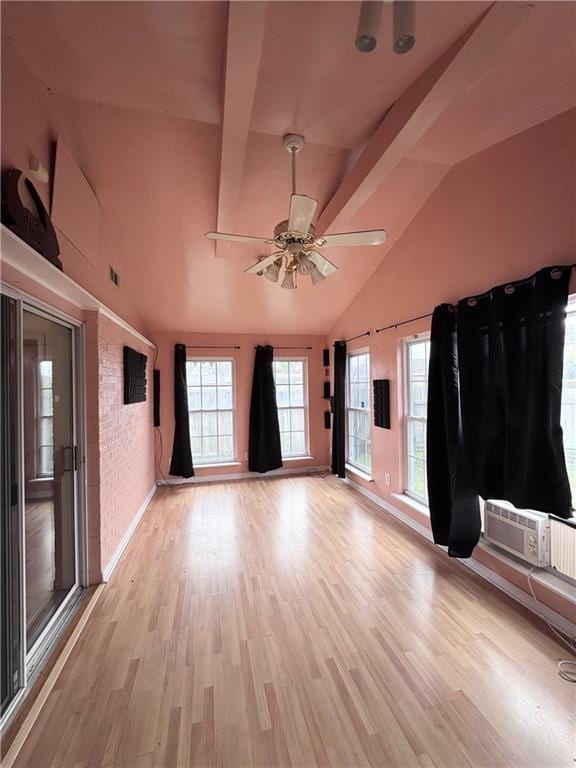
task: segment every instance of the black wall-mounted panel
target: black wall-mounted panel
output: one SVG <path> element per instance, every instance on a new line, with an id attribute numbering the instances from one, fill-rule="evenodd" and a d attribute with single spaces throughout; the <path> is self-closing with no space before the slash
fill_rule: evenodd
<path id="1" fill-rule="evenodd" d="M 124 373 L 124 404 L 131 404 L 146 401 L 146 370 L 147 356 L 125 345 L 123 349 Z"/>
<path id="2" fill-rule="evenodd" d="M 323 352 L 323 366 L 327 368 L 330 364 L 330 354 L 329 349 L 324 349 Z"/>
<path id="3" fill-rule="evenodd" d="M 390 429 L 390 383 L 388 379 L 373 380 L 374 404 L 374 426 Z"/>
<path id="4" fill-rule="evenodd" d="M 329 381 L 325 381 L 323 387 L 323 399 L 328 400 L 329 400 L 331 396 L 330 387 L 330 383 Z"/>
<path id="5" fill-rule="evenodd" d="M 153 372 L 153 423 L 154 427 L 160 427 L 160 370 L 156 369 Z"/>
<path id="6" fill-rule="evenodd" d="M 324 414 L 324 426 L 327 430 L 331 428 L 331 415 L 330 411 L 325 411 Z"/>

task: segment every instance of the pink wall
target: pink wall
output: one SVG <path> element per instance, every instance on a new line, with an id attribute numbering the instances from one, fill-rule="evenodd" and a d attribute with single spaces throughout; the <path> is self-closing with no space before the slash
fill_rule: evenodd
<path id="1" fill-rule="evenodd" d="M 52 175 L 49 184 L 34 183 L 49 212 L 51 204 L 51 185 L 54 180 L 53 169 L 55 144 L 59 135 L 63 135 L 74 151 L 75 147 L 74 137 L 70 135 L 69 127 L 60 113 L 55 99 L 10 42 L 2 39 L 2 125 L 1 168 L 17 167 L 26 172 L 30 155 L 34 154 Z M 109 263 L 113 264 L 121 274 L 125 274 L 122 254 L 116 250 L 110 240 L 109 231 L 104 213 L 102 212 L 99 229 L 99 246 L 95 265 L 71 244 L 61 232 L 57 232 L 61 251 L 60 256 L 67 274 L 142 333 L 144 328 L 133 302 L 128 285 L 115 286 L 109 279 Z M 26 189 L 21 189 L 22 198 L 26 200 Z M 86 211 L 86 216 L 91 218 L 91 212 Z"/>
<path id="2" fill-rule="evenodd" d="M 104 315 L 100 313 L 97 318 L 99 371 L 98 380 L 99 420 L 100 514 L 101 558 L 102 568 L 107 565 L 137 512 L 154 484 L 154 440 L 152 428 L 152 377 L 154 350 Z M 123 401 L 123 348 L 125 344 L 148 356 L 147 367 L 148 392 L 146 402 L 125 405 Z"/>
<path id="3" fill-rule="evenodd" d="M 189 350 L 189 356 L 226 357 L 235 359 L 236 390 L 236 436 L 237 456 L 240 466 L 216 468 L 196 469 L 197 476 L 209 474 L 234 474 L 248 471 L 248 463 L 245 457 L 248 450 L 248 431 L 254 348 L 258 344 L 270 344 L 275 347 L 286 346 L 311 346 L 312 350 L 277 350 L 278 356 L 306 357 L 308 362 L 309 423 L 311 460 L 290 460 L 284 463 L 284 468 L 293 468 L 322 465 L 327 465 L 329 456 L 329 431 L 324 428 L 323 415 L 328 405 L 322 398 L 324 371 L 322 364 L 322 351 L 326 345 L 326 339 L 321 336 L 295 336 L 232 334 L 170 333 L 164 332 L 151 335 L 151 339 L 158 345 L 158 357 L 156 366 L 161 372 L 161 425 L 163 452 L 161 465 L 163 473 L 168 476 L 174 429 L 173 406 L 173 365 L 174 345 L 178 343 L 204 345 L 241 346 L 240 350 L 229 349 L 217 350 Z M 160 444 L 158 439 L 156 445 L 158 464 Z M 161 475 L 157 470 L 157 479 L 161 479 Z"/>
<path id="4" fill-rule="evenodd" d="M 430 320 L 426 319 L 378 334 L 374 329 L 427 313 L 441 302 L 452 302 L 500 283 L 524 277 L 542 266 L 574 262 L 576 253 L 576 110 L 572 110 L 489 149 L 455 167 L 420 211 L 397 244 L 334 327 L 330 335 L 330 342 L 371 329 L 372 335 L 349 345 L 349 349 L 368 347 L 371 351 L 371 378 L 389 378 L 391 382 L 392 426 L 390 430 L 372 428 L 373 464 L 373 483 L 350 476 L 374 493 L 422 522 L 422 514 L 403 501 L 403 423 L 402 340 L 412 334 L 430 330 Z M 391 484 L 386 486 L 385 474 L 390 474 Z"/>

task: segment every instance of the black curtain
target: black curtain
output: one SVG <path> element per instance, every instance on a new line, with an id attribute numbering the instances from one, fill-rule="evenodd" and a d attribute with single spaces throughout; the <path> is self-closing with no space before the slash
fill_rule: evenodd
<path id="1" fill-rule="evenodd" d="M 476 490 L 484 498 L 505 499 L 520 508 L 531 508 L 566 518 L 571 517 L 571 496 L 565 461 L 560 421 L 566 308 L 571 267 L 546 267 L 526 280 L 496 287 L 487 294 L 462 300 L 458 305 L 458 348 L 460 364 L 460 388 L 464 446 Z"/>
<path id="2" fill-rule="evenodd" d="M 174 354 L 174 409 L 175 425 L 172 455 L 169 473 L 176 476 L 187 477 L 194 476 L 190 439 L 186 368 L 186 347 L 182 344 L 176 344 Z"/>
<path id="3" fill-rule="evenodd" d="M 249 470 L 262 473 L 282 467 L 280 435 L 273 370 L 273 348 L 269 346 L 257 346 L 254 365 L 250 412 L 249 439 Z"/>
<path id="4" fill-rule="evenodd" d="M 470 556 L 480 537 L 481 523 L 478 496 L 473 491 L 463 447 L 459 397 L 459 368 L 458 361 L 456 311 L 451 305 L 443 304 L 435 308 L 432 319 L 428 390 L 427 449 L 427 469 L 429 504 L 432 530 L 435 543 L 447 546 L 449 556 L 465 558 Z"/>
<path id="5" fill-rule="evenodd" d="M 336 341 L 334 345 L 334 381 L 333 404 L 332 449 L 331 467 L 333 473 L 344 479 L 345 475 L 346 450 L 345 445 L 346 426 L 345 422 L 346 418 L 346 341 Z"/>

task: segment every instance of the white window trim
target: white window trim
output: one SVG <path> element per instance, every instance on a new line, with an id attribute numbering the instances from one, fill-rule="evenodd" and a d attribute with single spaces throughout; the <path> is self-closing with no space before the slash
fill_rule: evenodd
<path id="1" fill-rule="evenodd" d="M 345 424 L 345 433 L 346 455 L 345 464 L 351 471 L 356 473 L 367 480 L 371 480 L 373 468 L 372 441 L 373 413 L 372 404 L 371 354 L 369 346 L 360 349 L 356 349 L 347 353 L 346 360 L 346 388 L 345 409 L 346 413 Z M 350 357 L 368 355 L 368 364 L 369 404 L 368 408 L 370 429 L 370 438 L 369 442 L 370 454 L 370 468 L 368 469 L 356 463 L 350 459 L 349 452 L 348 411 L 351 410 L 361 411 L 364 409 L 350 409 L 349 404 L 350 386 L 349 365 Z"/>
<path id="2" fill-rule="evenodd" d="M 402 359 L 403 399 L 403 409 L 402 450 L 403 484 L 403 495 L 415 502 L 421 507 L 428 511 L 428 500 L 408 489 L 408 430 L 410 421 L 416 422 L 426 423 L 428 418 L 411 416 L 408 413 L 408 405 L 410 401 L 408 366 L 408 350 L 411 343 L 417 342 L 430 341 L 431 335 L 430 330 L 403 338 L 402 341 Z"/>
<path id="3" fill-rule="evenodd" d="M 225 458 L 220 461 L 214 461 L 213 459 L 203 462 L 192 455 L 194 466 L 198 468 L 211 468 L 223 466 L 232 466 L 239 465 L 237 446 L 237 430 L 236 407 L 236 357 L 225 357 L 218 355 L 205 355 L 203 356 L 186 356 L 186 362 L 201 362 L 205 361 L 224 362 L 232 362 L 232 405 L 233 453 L 232 457 Z M 188 409 L 188 414 L 194 412 Z"/>
<path id="4" fill-rule="evenodd" d="M 309 361 L 307 356 L 298 356 L 274 355 L 273 362 L 280 361 L 288 362 L 292 361 L 303 362 L 303 397 L 304 419 L 305 442 L 303 454 L 291 454 L 288 456 L 282 456 L 282 461 L 287 461 L 308 459 L 312 458 L 310 454 L 309 414 L 308 387 L 308 363 Z M 289 409 L 289 408 L 282 408 L 282 410 Z"/>

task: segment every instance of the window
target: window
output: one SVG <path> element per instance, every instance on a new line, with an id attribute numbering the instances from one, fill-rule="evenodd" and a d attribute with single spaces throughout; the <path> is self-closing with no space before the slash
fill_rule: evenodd
<path id="1" fill-rule="evenodd" d="M 39 361 L 38 368 L 38 403 L 37 407 L 38 421 L 38 454 L 37 477 L 53 477 L 53 383 L 52 360 Z"/>
<path id="2" fill-rule="evenodd" d="M 348 355 L 347 396 L 347 427 L 348 463 L 371 474 L 371 429 L 370 386 L 370 358 L 369 353 L 358 353 Z"/>
<path id="3" fill-rule="evenodd" d="M 282 458 L 294 458 L 308 455 L 307 398 L 307 361 L 303 359 L 275 359 L 273 365 L 281 442 Z"/>
<path id="4" fill-rule="evenodd" d="M 567 309 L 562 396 L 561 421 L 563 432 L 563 438 L 566 462 L 573 502 L 576 503 L 576 296 L 571 296 Z"/>
<path id="5" fill-rule="evenodd" d="M 406 430 L 405 439 L 405 493 L 424 504 L 428 503 L 426 464 L 426 432 L 427 410 L 428 368 L 430 353 L 430 341 L 428 336 L 420 336 L 405 342 L 405 379 L 406 383 L 405 418 L 405 426 Z"/>
<path id="6" fill-rule="evenodd" d="M 235 460 L 234 435 L 234 364 L 232 360 L 194 359 L 187 361 L 186 369 L 187 373 L 188 401 L 191 445 L 193 460 L 196 465 L 231 462 Z"/>

